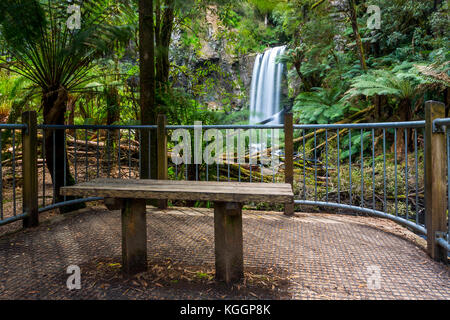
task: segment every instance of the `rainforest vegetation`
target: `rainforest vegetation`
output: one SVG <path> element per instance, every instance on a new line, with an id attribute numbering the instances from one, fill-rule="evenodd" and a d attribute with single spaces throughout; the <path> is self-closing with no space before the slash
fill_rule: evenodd
<path id="1" fill-rule="evenodd" d="M 290 0 L 196 0 L 110 1 L 8 0 L 2 2 L 0 9 L 0 47 L 1 51 L 0 106 L 2 121 L 16 122 L 22 109 L 37 109 L 44 121 L 83 124 L 139 123 L 141 119 L 139 81 L 139 42 L 144 50 L 154 41 L 152 62 L 155 70 L 144 71 L 154 73 L 155 104 L 153 114 L 164 111 L 172 124 L 186 124 L 201 118 L 216 123 L 244 122 L 246 117 L 231 114 L 248 109 L 248 99 L 240 99 L 244 102 L 236 107 L 232 96 L 216 102 L 221 108 L 213 113 L 205 102 L 214 90 L 223 90 L 224 83 L 214 83 L 224 71 L 204 51 L 211 49 L 228 55 L 231 59 L 262 52 L 267 48 L 286 44 L 288 48 L 283 58 L 288 70 L 289 97 L 298 123 L 334 123 L 366 108 L 365 116 L 377 121 L 422 119 L 423 100 L 434 99 L 448 103 L 449 21 L 447 1 L 431 0 L 344 0 L 340 1 Z M 71 3 L 81 5 L 81 29 L 69 30 L 66 22 L 72 17 L 67 8 Z M 371 13 L 367 8 L 374 5 L 381 9 L 379 30 L 370 26 Z M 139 35 L 139 9 L 146 15 L 152 15 L 153 25 L 143 25 L 148 34 Z M 60 110 L 49 117 L 49 109 Z M 249 93 L 241 85 L 242 96 Z"/>
<path id="2" fill-rule="evenodd" d="M 136 0 L 2 0 L 0 4 L 0 122 L 5 123 L 20 123 L 20 114 L 26 110 L 37 110 L 40 124 L 90 124 L 105 125 L 156 124 L 156 115 L 163 113 L 172 125 L 192 125 L 196 119 L 206 124 L 247 124 L 249 112 L 249 81 L 255 56 L 268 48 L 284 45 L 287 50 L 278 62 L 286 64 L 286 108 L 293 110 L 295 124 L 401 121 L 424 119 L 424 101 L 437 100 L 449 105 L 450 35 L 448 2 L 440 0 Z M 46 156 L 49 169 L 53 164 L 52 138 L 58 146 L 64 143 L 62 132 L 56 132 L 55 136 L 46 135 Z M 142 137 L 142 159 L 145 164 L 147 155 L 156 163 L 156 153 L 149 153 L 147 147 L 156 145 L 156 135 Z M 141 167 L 141 177 L 156 176 L 156 167 Z M 77 21 L 76 12 L 67 9 L 72 5 L 79 5 L 81 20 Z M 56 157 L 63 160 L 65 148 L 56 148 Z M 74 182 L 70 172 L 66 172 L 66 183 Z M 359 135 L 355 135 L 355 153 L 358 148 Z M 400 151 L 403 137 L 400 131 L 398 138 Z M 373 7 L 380 9 L 378 22 Z"/>

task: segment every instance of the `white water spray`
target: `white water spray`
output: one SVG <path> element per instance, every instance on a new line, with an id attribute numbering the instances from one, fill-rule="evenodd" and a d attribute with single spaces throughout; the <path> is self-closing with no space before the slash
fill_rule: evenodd
<path id="1" fill-rule="evenodd" d="M 280 114 L 281 87 L 284 65 L 283 63 L 276 63 L 276 59 L 284 53 L 286 47 L 284 46 L 268 49 L 264 54 L 259 54 L 256 59 L 254 65 L 251 88 L 250 95 L 250 124 L 257 124 L 273 117 L 270 121 L 264 124 L 281 124 Z"/>

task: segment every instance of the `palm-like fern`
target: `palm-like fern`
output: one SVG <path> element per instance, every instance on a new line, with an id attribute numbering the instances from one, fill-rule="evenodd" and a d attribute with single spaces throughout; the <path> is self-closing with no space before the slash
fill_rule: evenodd
<path id="1" fill-rule="evenodd" d="M 441 65 L 437 64 L 426 64 L 428 65 L 420 64 L 416 64 L 415 67 L 421 75 L 423 75 L 427 81 L 427 83 L 421 84 L 420 87 L 424 89 L 428 89 L 442 91 L 450 87 L 450 79 L 449 75 L 450 67 L 450 60 Z"/>
<path id="2" fill-rule="evenodd" d="M 375 70 L 357 77 L 352 81 L 351 88 L 346 92 L 345 99 L 349 99 L 363 95 L 364 96 L 371 97 L 377 95 L 382 95 L 395 97 L 401 100 L 406 99 L 410 100 L 414 98 L 419 94 L 418 85 L 427 82 L 417 74 L 410 71 L 401 71 L 395 72 L 395 70 L 390 71 L 386 70 Z"/>
<path id="3" fill-rule="evenodd" d="M 1 42 L 12 58 L 7 60 L 0 57 L 0 68 L 4 68 L 21 75 L 31 81 L 41 97 L 44 122 L 48 124 L 63 124 L 64 120 L 69 93 L 79 90 L 83 84 L 90 80 L 88 74 L 95 60 L 110 49 L 119 39 L 128 40 L 128 29 L 117 21 L 123 5 L 111 0 L 93 0 L 77 1 L 81 9 L 81 30 L 70 30 L 67 24 L 70 15 L 67 11 L 69 2 L 61 0 L 1 0 L 0 5 L 0 34 Z M 68 170 L 64 171 L 64 166 L 69 167 L 68 163 L 52 160 L 64 158 L 64 132 L 60 130 L 51 131 L 47 130 L 45 134 L 46 146 L 46 162 L 50 172 L 56 192 L 54 196 L 56 202 L 60 202 L 59 190 L 65 180 L 69 185 L 75 182 Z"/>
<path id="4" fill-rule="evenodd" d="M 293 108 L 299 114 L 298 119 L 300 123 L 313 123 L 324 124 L 336 122 L 345 114 L 347 108 L 340 99 L 341 93 L 340 89 L 335 87 L 330 89 L 320 88 L 313 88 L 314 91 L 300 93 L 296 98 Z"/>
<path id="5" fill-rule="evenodd" d="M 94 60 L 107 51 L 119 39 L 125 40 L 128 36 L 126 27 L 114 26 L 115 14 L 121 11 L 114 1 L 109 0 L 93 1 L 82 1 L 82 22 L 81 29 L 72 31 L 66 26 L 69 15 L 66 10 L 68 5 L 66 1 L 56 0 L 3 0 L 0 6 L 0 35 L 6 48 L 12 57 L 11 61 L 3 60 L 0 66 L 22 75 L 30 80 L 46 93 L 53 90 L 62 88 L 67 91 L 77 90 L 80 84 L 89 80 L 86 76 Z"/>
<path id="6" fill-rule="evenodd" d="M 381 96 L 388 96 L 396 99 L 398 103 L 396 105 L 396 114 L 398 114 L 400 121 L 408 121 L 412 120 L 412 101 L 422 94 L 422 85 L 428 82 L 425 78 L 421 77 L 416 69 L 410 63 L 406 62 L 398 66 L 391 70 L 377 70 L 371 71 L 356 78 L 352 82 L 351 87 L 345 94 L 344 99 L 349 100 L 362 95 L 367 97 L 371 97 L 376 95 Z M 403 130 L 399 130 L 397 137 L 397 147 L 398 156 L 402 157 L 404 148 L 404 134 Z M 408 136 L 410 141 L 413 136 L 409 128 Z M 411 140 L 407 145 L 411 148 L 413 144 Z"/>

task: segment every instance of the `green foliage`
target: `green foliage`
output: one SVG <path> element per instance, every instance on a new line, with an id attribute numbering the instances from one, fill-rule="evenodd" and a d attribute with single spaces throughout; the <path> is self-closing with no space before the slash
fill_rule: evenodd
<path id="1" fill-rule="evenodd" d="M 366 5 L 376 5 L 382 8 L 382 13 L 381 30 L 376 32 L 376 40 L 381 52 L 386 54 L 398 50 L 398 48 L 408 49 L 409 53 L 416 52 L 420 55 L 422 50 L 428 50 L 432 44 L 432 38 L 431 31 L 432 25 L 430 20 L 433 10 L 433 1 L 415 0 L 369 0 Z M 369 34 L 369 30 L 367 30 L 367 37 Z M 402 57 L 408 59 L 406 55 Z M 433 23 L 437 26 L 436 22 Z"/>
<path id="2" fill-rule="evenodd" d="M 93 61 L 109 50 L 116 40 L 126 40 L 129 34 L 128 29 L 121 25 L 109 23 L 116 19 L 109 16 L 117 12 L 119 5 L 110 0 L 94 1 L 85 1 L 81 7 L 83 16 L 82 29 L 75 31 L 69 30 L 66 23 L 68 18 L 64 1 L 6 0 L 1 2 L 0 35 L 6 48 L 13 57 L 13 61 L 3 60 L 3 66 L 25 77 L 45 91 L 58 89 L 62 87 L 68 91 L 77 90 L 81 84 L 89 80 L 87 75 Z"/>
<path id="3" fill-rule="evenodd" d="M 221 23 L 225 28 L 219 38 L 226 40 L 232 48 L 232 53 L 243 55 L 244 54 L 264 51 L 265 48 L 275 46 L 288 41 L 283 26 L 283 20 L 278 9 L 283 7 L 287 1 L 279 0 L 250 0 L 248 1 L 239 1 L 239 5 L 232 6 L 232 5 L 220 7 L 218 12 Z"/>
<path id="4" fill-rule="evenodd" d="M 333 123 L 339 121 L 344 115 L 347 109 L 340 99 L 341 93 L 338 87 L 329 89 L 321 88 L 312 88 L 315 90 L 311 92 L 301 92 L 296 98 L 293 109 L 298 117 L 298 122 L 304 124 L 316 123 L 321 124 Z"/>
<path id="5" fill-rule="evenodd" d="M 8 74 L 5 72 L 0 71 L 0 117 L 2 118 L 8 116 L 7 123 L 16 123 L 18 120 L 24 108 L 32 102 L 35 95 L 33 90 L 30 86 L 30 82 L 26 78 L 12 74 Z"/>
<path id="6" fill-rule="evenodd" d="M 1 108 L 9 110 L 12 104 L 20 98 L 20 91 L 24 86 L 26 79 L 22 77 L 14 75 L 12 76 L 7 74 L 3 72 L 0 72 L 0 104 Z"/>
<path id="7" fill-rule="evenodd" d="M 279 0 L 249 0 L 249 2 L 253 4 L 260 12 L 264 13 L 268 13 L 275 9 L 275 7 L 283 1 Z"/>
<path id="8" fill-rule="evenodd" d="M 298 91 L 311 91 L 313 87 L 331 87 L 337 85 L 341 87 L 345 87 L 347 83 L 342 83 L 342 74 L 346 71 L 348 63 L 352 63 L 356 59 L 352 55 L 342 51 L 339 47 L 343 46 L 342 31 L 332 11 L 326 5 L 315 6 L 313 1 L 302 1 L 298 0 L 288 2 L 284 7 L 280 7 L 279 18 L 282 22 L 283 28 L 287 36 L 291 39 L 289 48 L 286 52 L 286 60 L 289 68 L 294 68 L 296 72 L 290 74 L 290 81 L 295 81 L 298 77 L 301 81 L 301 85 Z M 309 9 L 314 6 L 314 10 Z"/>
<path id="9" fill-rule="evenodd" d="M 211 111 L 205 106 L 198 104 L 196 100 L 182 89 L 178 88 L 171 88 L 167 93 L 159 93 L 158 99 L 164 104 L 166 113 L 168 119 L 168 123 L 176 125 L 188 124 L 192 124 L 196 121 L 202 121 L 203 125 L 216 124 L 220 122 L 220 114 L 216 112 Z"/>
<path id="10" fill-rule="evenodd" d="M 350 154 L 353 157 L 361 154 L 361 143 L 363 146 L 363 153 L 371 149 L 372 136 L 370 132 L 363 132 L 362 135 L 360 131 L 353 131 L 351 135 L 351 143 L 350 140 L 350 136 L 346 135 L 341 141 L 340 161 L 343 161 L 350 158 L 349 157 Z"/>
<path id="11" fill-rule="evenodd" d="M 209 123 L 225 121 L 245 123 L 249 112 L 245 107 L 238 113 L 231 101 L 244 100 L 244 92 L 236 96 L 236 88 L 243 87 L 241 81 L 232 80 L 217 63 L 204 59 L 202 49 L 206 41 L 214 49 L 224 47 L 227 54 L 234 59 L 246 54 L 263 52 L 266 48 L 282 44 L 289 46 L 281 60 L 288 66 L 289 95 L 294 102 L 295 119 L 301 123 L 329 123 L 339 121 L 346 115 L 369 105 L 375 95 L 389 96 L 389 106 L 393 111 L 400 100 L 421 101 L 425 93 L 439 99 L 449 84 L 448 79 L 450 51 L 448 9 L 448 1 L 410 0 L 375 0 L 357 1 L 357 21 L 366 52 L 368 72 L 362 70 L 355 48 L 355 41 L 346 6 L 336 7 L 328 0 L 200 0 L 192 1 L 174 0 L 175 15 L 174 32 L 177 36 L 176 46 L 170 46 L 171 58 L 169 91 L 157 95 L 158 105 L 167 109 L 171 123 L 185 124 L 204 117 Z M 67 29 L 67 2 L 62 0 L 5 0 L 0 3 L 0 42 L 3 50 L 10 52 L 12 61 L 0 56 L 1 67 L 14 71 L 23 77 L 5 81 L 0 78 L 0 106 L 7 111 L 13 106 L 29 105 L 37 109 L 40 104 L 35 98 L 37 93 L 58 84 L 66 89 L 76 101 L 75 111 L 77 123 L 105 123 L 111 114 L 120 113 L 118 123 L 134 123 L 139 116 L 138 63 L 138 46 L 137 42 L 138 22 L 137 5 L 136 1 L 73 1 L 82 5 L 82 29 L 74 32 Z M 382 10 L 381 30 L 369 30 L 366 26 L 368 5 L 378 5 Z M 221 97 L 217 104 L 224 106 L 222 111 L 209 111 L 202 101 L 211 101 L 217 96 Z M 27 100 L 19 88 L 27 87 Z M 161 9 L 169 3 L 161 0 Z M 137 83 L 133 86 L 127 82 L 131 79 Z"/>
<path id="12" fill-rule="evenodd" d="M 370 97 L 377 95 L 393 96 L 399 99 L 412 99 L 420 93 L 418 90 L 418 85 L 421 84 L 426 83 L 426 80 L 419 76 L 417 72 L 414 72 L 413 66 L 409 63 L 405 63 L 391 70 L 374 70 L 355 78 L 352 82 L 351 88 L 346 95 L 346 99 L 350 99 L 362 95 Z"/>

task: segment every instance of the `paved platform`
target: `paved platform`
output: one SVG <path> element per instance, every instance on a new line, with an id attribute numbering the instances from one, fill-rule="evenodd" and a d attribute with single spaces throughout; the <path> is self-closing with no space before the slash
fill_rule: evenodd
<path id="1" fill-rule="evenodd" d="M 280 213 L 248 211 L 243 212 L 245 283 L 230 289 L 212 281 L 214 266 L 213 209 L 173 208 L 163 211 L 147 207 L 149 273 L 131 279 L 125 278 L 120 274 L 121 236 L 120 211 L 109 212 L 102 207 L 93 207 L 74 214 L 51 217 L 37 228 L 0 235 L 0 299 L 233 299 L 450 299 L 450 268 L 428 258 L 423 248 L 423 240 L 397 224 L 383 219 L 342 215 L 297 213 L 294 217 L 285 217 Z M 66 268 L 70 265 L 79 265 L 81 269 L 81 290 L 68 290 Z M 379 286 L 376 290 L 376 282 L 368 282 L 368 267 L 380 271 Z"/>

